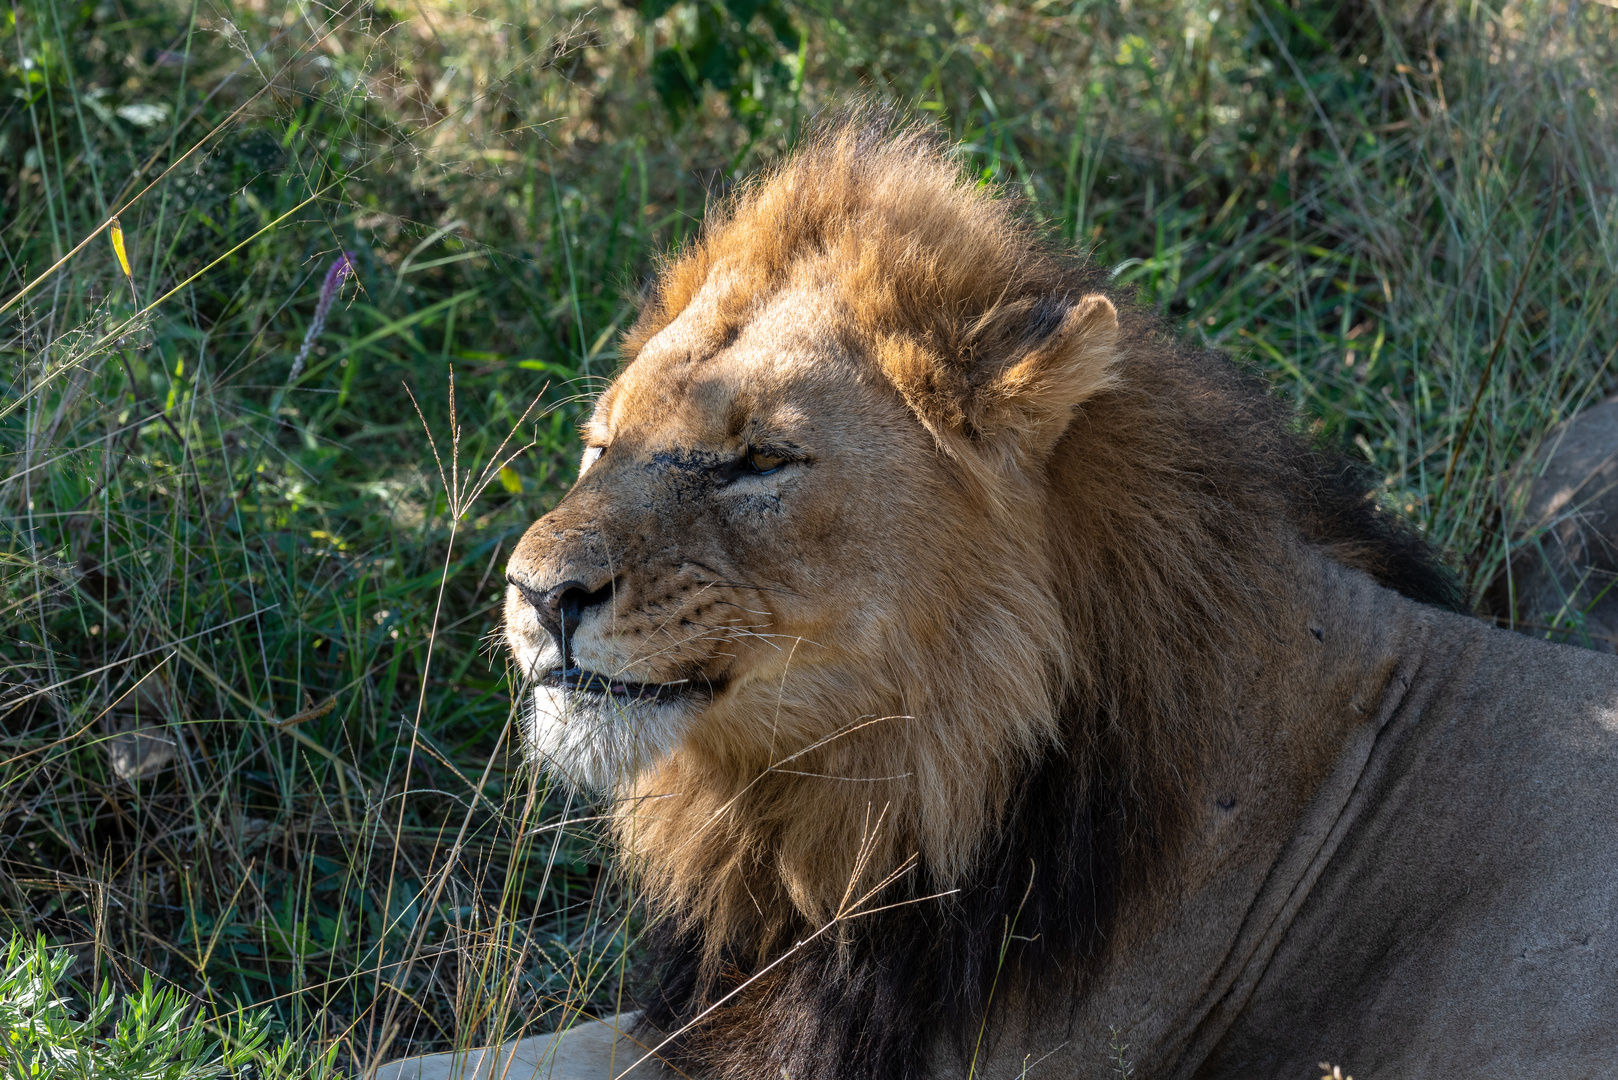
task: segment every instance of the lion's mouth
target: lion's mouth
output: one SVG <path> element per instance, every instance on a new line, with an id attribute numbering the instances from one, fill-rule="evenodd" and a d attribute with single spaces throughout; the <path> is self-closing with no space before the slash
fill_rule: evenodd
<path id="1" fill-rule="evenodd" d="M 544 675 L 541 681 L 545 686 L 566 689 L 574 693 L 595 695 L 620 702 L 665 702 L 700 691 L 705 694 L 713 692 L 706 682 L 695 684 L 689 678 L 665 683 L 636 683 L 575 667 L 567 668 L 553 668 Z"/>

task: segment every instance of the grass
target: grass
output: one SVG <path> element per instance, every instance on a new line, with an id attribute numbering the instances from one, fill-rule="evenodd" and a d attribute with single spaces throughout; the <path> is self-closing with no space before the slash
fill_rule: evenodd
<path id="1" fill-rule="evenodd" d="M 6 950 L 0 976 L 0 1074 L 11 1080 L 30 1080 L 40 1076 L 70 1080 L 218 1080 L 248 1072 L 272 1080 L 299 1075 L 297 1051 L 285 1040 L 272 1047 L 265 1015 L 234 1012 L 222 1018 L 196 1014 L 187 996 L 174 987 L 155 987 L 149 973 L 138 988 L 121 996 L 106 979 L 78 1012 L 63 978 L 74 959 L 68 951 L 48 949 L 42 937 L 29 945 L 14 937 Z M 304 1075 L 329 1075 L 329 1060 L 316 1062 Z"/>
<path id="2" fill-rule="evenodd" d="M 859 95 L 893 99 L 945 127 L 986 181 L 1001 182 L 1184 331 L 1262 367 L 1325 431 L 1386 476 L 1385 498 L 1420 522 L 1480 598 L 1514 543 L 1507 472 L 1550 425 L 1617 389 L 1618 10 L 1603 3 L 1404 4 L 1384 0 L 1036 2 L 1018 6 L 776 0 L 744 26 L 717 4 L 576 7 L 559 1 L 425 0 L 421 5 L 274 5 L 253 0 L 20 0 L 0 21 L 0 543 L 0 924 L 70 949 L 84 1007 L 103 981 L 137 996 L 149 970 L 219 1018 L 245 1007 L 339 1067 L 545 1029 L 572 1008 L 613 1008 L 633 952 L 634 910 L 592 837 L 591 811 L 522 767 L 497 629 L 504 554 L 569 480 L 580 408 L 606 375 L 656 254 L 690 235 L 711 195 L 789 147 L 813 111 Z M 316 328 L 323 284 L 345 252 L 354 267 Z M 115 211 L 130 266 L 126 276 L 104 227 Z"/>

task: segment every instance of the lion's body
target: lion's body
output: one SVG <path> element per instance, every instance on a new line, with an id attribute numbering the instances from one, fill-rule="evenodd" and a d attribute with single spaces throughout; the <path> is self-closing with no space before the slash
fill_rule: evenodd
<path id="1" fill-rule="evenodd" d="M 1017 1076 L 1026 1056 L 1051 1056 L 1041 1070 L 1051 1076 L 1106 1077 L 1109 1043 L 1127 1043 L 1138 1076 L 1296 1079 L 1324 1060 L 1369 1078 L 1475 1075 L 1528 1078 L 1594 1074 L 1618 1033 L 1618 702 L 1618 663 L 1607 657 L 1522 639 L 1469 619 L 1412 604 L 1355 574 L 1326 565 L 1300 588 L 1288 635 L 1250 686 L 1252 701 L 1231 756 L 1211 763 L 1210 778 L 1224 785 L 1171 874 L 1186 890 L 1121 939 L 1069 1016 L 1065 1002 L 1016 1035 L 1005 1032 L 981 1076 Z M 1321 760 L 1288 744 L 1294 740 L 1342 747 L 1305 801 L 1295 792 L 1298 760 Z"/>
<path id="2" fill-rule="evenodd" d="M 1349 1064 L 1362 1077 L 1440 1076 L 1457 1072 L 1528 1078 L 1596 1074 L 1604 1051 L 1618 1045 L 1618 701 L 1618 664 L 1606 656 L 1525 640 L 1456 616 L 1419 610 L 1395 597 L 1372 595 L 1321 616 L 1384 651 L 1394 675 L 1371 723 L 1350 732 L 1338 783 L 1323 789 L 1305 827 L 1288 841 L 1299 881 L 1286 883 L 1300 910 L 1278 920 L 1274 957 L 1243 972 L 1259 981 L 1250 998 L 1230 1002 L 1229 1029 L 1201 1072 L 1227 1076 L 1297 1075 L 1311 1054 Z"/>
<path id="3" fill-rule="evenodd" d="M 535 686 L 527 741 L 553 769 L 616 795 L 616 829 L 655 916 L 641 1034 L 689 1076 L 842 1080 L 979 1075 L 1115 1076 L 1114 1040 L 1142 1076 L 1299 1076 L 1328 1058 L 1375 1080 L 1507 1061 L 1528 1077 L 1606 1060 L 1618 981 L 1610 914 L 1618 863 L 1617 660 L 1531 643 L 1420 602 L 1450 602 L 1454 590 L 1414 532 L 1376 510 L 1363 477 L 1298 435 L 1290 412 L 1221 358 L 1180 348 L 1088 271 L 1050 256 L 1007 207 L 971 187 L 926 138 L 838 128 L 716 215 L 701 244 L 670 265 L 625 350 L 631 361 L 596 407 L 579 484 L 524 537 L 509 566 L 508 640 Z"/>

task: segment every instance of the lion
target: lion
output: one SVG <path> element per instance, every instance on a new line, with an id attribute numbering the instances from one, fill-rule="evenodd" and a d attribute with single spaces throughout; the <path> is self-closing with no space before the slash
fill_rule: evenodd
<path id="1" fill-rule="evenodd" d="M 1310 437 L 1295 411 L 1227 358 L 1182 342 L 1087 263 L 1053 247 L 1010 196 L 976 183 L 928 130 L 859 117 L 827 125 L 803 149 L 733 194 L 692 245 L 668 261 L 587 424 L 578 481 L 511 554 L 505 636 L 526 684 L 525 744 L 543 767 L 604 799 L 651 921 L 639 1012 L 506 1049 L 524 1076 L 570 1054 L 556 1075 L 887 1080 L 932 1077 L 1302 1077 L 1327 1060 L 1371 1080 L 1470 1071 L 1518 1078 L 1605 1072 L 1618 1031 L 1618 660 L 1515 635 L 1468 617 L 1456 581 L 1415 528 L 1377 505 L 1371 477 Z"/>

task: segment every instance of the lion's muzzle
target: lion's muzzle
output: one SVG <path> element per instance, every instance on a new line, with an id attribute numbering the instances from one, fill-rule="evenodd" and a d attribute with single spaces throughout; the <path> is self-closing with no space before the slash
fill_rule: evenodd
<path id="1" fill-rule="evenodd" d="M 726 682 L 711 623 L 693 623 L 703 585 L 683 581 L 680 564 L 665 566 L 647 540 L 661 530 L 623 526 L 613 501 L 593 491 L 574 491 L 558 508 L 531 527 L 514 552 L 507 571 L 506 636 L 521 677 L 525 742 L 532 757 L 577 785 L 607 790 L 671 750 L 692 719 L 711 704 Z"/>
<path id="2" fill-rule="evenodd" d="M 586 614 L 612 601 L 612 583 L 593 589 L 574 578 L 546 587 L 535 588 L 516 573 L 510 573 L 507 579 L 533 610 L 541 626 L 555 644 L 560 654 L 560 666 L 564 671 L 576 666 L 573 660 L 572 638 Z"/>

